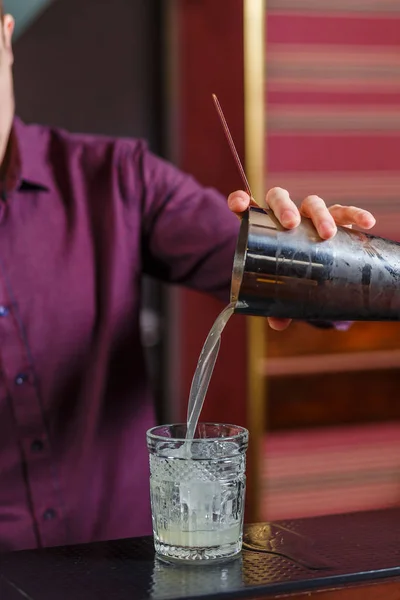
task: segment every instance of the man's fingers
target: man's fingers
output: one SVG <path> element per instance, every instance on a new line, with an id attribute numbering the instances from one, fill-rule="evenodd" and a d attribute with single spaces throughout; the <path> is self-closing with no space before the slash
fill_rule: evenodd
<path id="1" fill-rule="evenodd" d="M 271 209 L 284 228 L 292 229 L 300 224 L 301 218 L 299 211 L 297 207 L 290 197 L 288 191 L 278 187 L 276 187 L 269 190 L 266 196 L 266 203 Z"/>
<path id="2" fill-rule="evenodd" d="M 291 319 L 286 319 L 280 318 L 270 317 L 267 319 L 271 328 L 277 331 L 281 331 L 286 329 L 289 325 L 291 323 Z"/>
<path id="3" fill-rule="evenodd" d="M 344 226 L 355 225 L 364 229 L 370 229 L 375 225 L 376 221 L 372 214 L 368 211 L 354 206 L 343 206 L 339 204 L 336 204 L 328 208 L 330 213 L 338 225 Z"/>
<path id="4" fill-rule="evenodd" d="M 328 239 L 334 236 L 337 230 L 334 218 L 329 211 L 324 201 L 319 197 L 315 195 L 309 195 L 302 203 L 300 209 L 301 214 L 311 219 L 319 234 L 322 239 Z"/>
<path id="5" fill-rule="evenodd" d="M 248 207 L 250 203 L 250 198 L 248 194 L 241 190 L 239 190 L 232 193 L 228 196 L 228 205 L 231 211 L 239 215 L 245 211 Z"/>

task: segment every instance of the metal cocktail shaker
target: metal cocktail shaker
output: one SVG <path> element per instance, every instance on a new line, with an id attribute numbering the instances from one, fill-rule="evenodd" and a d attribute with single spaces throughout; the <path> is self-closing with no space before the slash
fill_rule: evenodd
<path id="1" fill-rule="evenodd" d="M 235 312 L 255 316 L 270 316 L 305 320 L 354 321 L 400 321 L 400 244 L 395 242 L 339 226 L 336 236 L 329 240 L 321 240 L 310 219 L 303 218 L 301 224 L 293 230 L 287 230 L 282 227 L 271 212 L 255 207 L 250 207 L 243 216 L 235 254 L 231 288 L 231 302 L 235 303 Z"/>

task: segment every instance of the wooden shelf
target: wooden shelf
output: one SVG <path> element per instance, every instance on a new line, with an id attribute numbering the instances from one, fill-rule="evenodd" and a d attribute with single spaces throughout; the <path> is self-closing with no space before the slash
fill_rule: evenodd
<path id="1" fill-rule="evenodd" d="M 400 350 L 383 350 L 363 352 L 304 355 L 286 357 L 262 359 L 260 362 L 260 367 L 263 374 L 268 377 L 279 377 L 320 374 L 329 373 L 395 369 L 400 368 Z"/>

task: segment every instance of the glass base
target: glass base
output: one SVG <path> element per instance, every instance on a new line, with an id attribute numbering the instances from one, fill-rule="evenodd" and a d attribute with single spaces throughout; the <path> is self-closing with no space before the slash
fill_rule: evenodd
<path id="1" fill-rule="evenodd" d="M 160 542 L 155 539 L 154 542 L 157 557 L 165 562 L 176 563 L 180 564 L 184 563 L 193 565 L 209 563 L 224 562 L 236 557 L 240 554 L 242 547 L 242 541 L 238 541 L 217 546 L 201 547 L 192 547 L 172 545 Z"/>

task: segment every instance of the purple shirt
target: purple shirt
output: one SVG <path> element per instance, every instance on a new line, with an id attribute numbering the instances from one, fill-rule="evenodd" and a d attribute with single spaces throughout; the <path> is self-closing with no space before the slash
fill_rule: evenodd
<path id="1" fill-rule="evenodd" d="M 151 528 L 146 430 L 155 423 L 139 328 L 140 288 L 143 273 L 211 293 L 228 300 L 232 263 L 239 222 L 227 207 L 225 198 L 214 190 L 203 188 L 193 179 L 150 153 L 141 141 L 74 135 L 57 129 L 24 125 L 16 118 L 13 131 L 13 157 L 0 204 L 0 327 L 1 351 L 0 402 L 0 551 L 150 534 Z"/>

